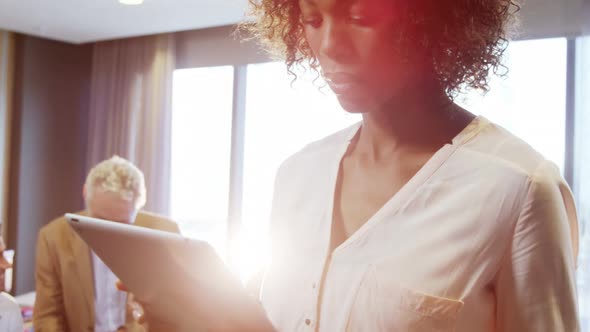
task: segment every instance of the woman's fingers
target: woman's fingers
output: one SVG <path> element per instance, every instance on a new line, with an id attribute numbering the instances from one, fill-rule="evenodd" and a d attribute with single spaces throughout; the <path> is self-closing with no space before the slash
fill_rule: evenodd
<path id="1" fill-rule="evenodd" d="M 144 324 L 146 322 L 145 311 L 142 305 L 138 302 L 131 298 L 128 302 L 129 308 L 131 311 L 132 316 L 136 322 L 140 324 Z"/>
<path id="2" fill-rule="evenodd" d="M 135 300 L 134 294 L 128 293 L 128 302 L 127 304 L 132 316 L 137 323 L 142 324 L 146 324 L 145 311 L 141 303 Z M 128 288 L 118 279 L 115 284 L 116 288 L 120 291 L 129 292 Z"/>
<path id="3" fill-rule="evenodd" d="M 126 286 L 119 280 L 117 280 L 115 285 L 118 290 L 121 291 L 128 292 L 128 290 Z"/>

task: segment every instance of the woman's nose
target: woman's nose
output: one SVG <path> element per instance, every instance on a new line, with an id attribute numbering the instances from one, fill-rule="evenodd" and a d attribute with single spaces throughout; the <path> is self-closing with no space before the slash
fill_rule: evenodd
<path id="1" fill-rule="evenodd" d="M 320 46 L 319 53 L 320 57 L 326 58 L 334 62 L 343 63 L 349 61 L 352 53 L 352 48 L 350 44 L 350 38 L 345 25 L 337 22 L 331 21 L 324 24 L 320 32 Z"/>

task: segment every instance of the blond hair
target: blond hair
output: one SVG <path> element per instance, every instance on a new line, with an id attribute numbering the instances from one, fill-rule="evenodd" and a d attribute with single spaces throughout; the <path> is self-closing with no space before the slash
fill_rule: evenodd
<path id="1" fill-rule="evenodd" d="M 85 185 L 87 196 L 91 197 L 94 190 L 98 189 L 102 192 L 110 192 L 118 194 L 124 200 L 134 202 L 136 207 L 140 208 L 145 204 L 146 198 L 146 193 L 144 177 L 143 173 L 132 163 L 125 159 L 115 155 L 109 159 L 103 161 L 94 166 L 90 171 L 86 179 Z"/>

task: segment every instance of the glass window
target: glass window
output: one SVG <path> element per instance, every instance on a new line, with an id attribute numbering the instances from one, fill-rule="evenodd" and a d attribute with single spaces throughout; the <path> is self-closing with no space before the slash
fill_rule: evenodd
<path id="1" fill-rule="evenodd" d="M 493 77 L 490 84 L 491 91 L 483 96 L 475 91 L 457 98 L 458 103 L 474 113 L 479 114 L 502 126 L 528 143 L 547 158 L 557 164 L 563 172 L 565 149 L 565 129 L 567 50 L 567 40 L 563 38 L 520 41 L 510 43 L 505 55 L 505 64 L 509 71 L 505 78 Z"/>
<path id="2" fill-rule="evenodd" d="M 175 70 L 173 78 L 172 150 L 171 165 L 171 217 L 179 223 L 181 231 L 185 236 L 207 240 L 225 257 L 228 203 L 232 113 L 233 79 L 233 66 L 215 67 Z"/>

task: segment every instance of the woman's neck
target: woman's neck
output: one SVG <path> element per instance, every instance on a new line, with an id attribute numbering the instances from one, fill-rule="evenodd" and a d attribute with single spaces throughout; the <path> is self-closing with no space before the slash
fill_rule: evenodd
<path id="1" fill-rule="evenodd" d="M 390 104 L 382 109 L 363 114 L 363 125 L 356 139 L 355 152 L 363 155 L 372 160 L 380 160 L 388 158 L 398 153 L 436 151 L 443 145 L 449 142 L 467 126 L 474 116 L 451 101 L 444 94 L 432 99 L 422 98 L 405 98 L 403 103 Z"/>

